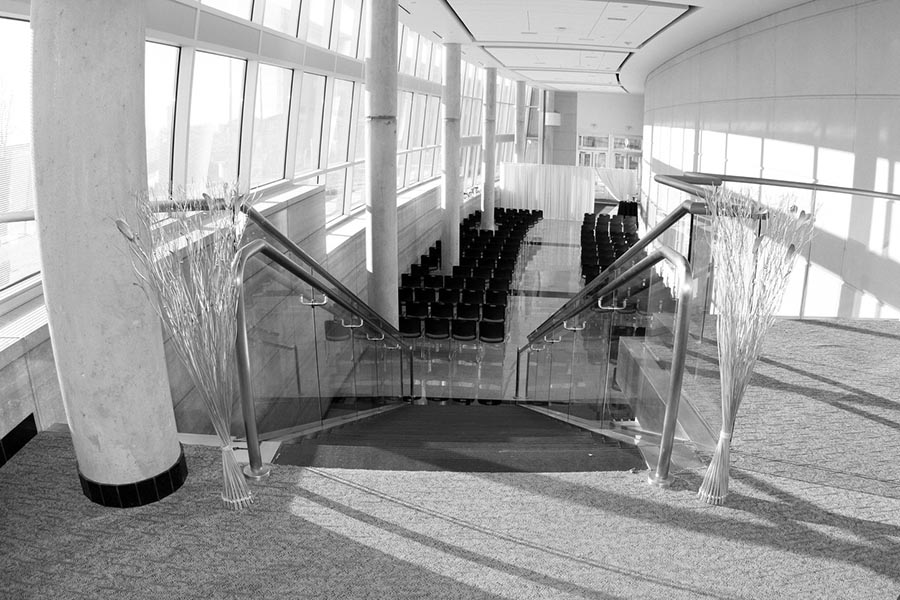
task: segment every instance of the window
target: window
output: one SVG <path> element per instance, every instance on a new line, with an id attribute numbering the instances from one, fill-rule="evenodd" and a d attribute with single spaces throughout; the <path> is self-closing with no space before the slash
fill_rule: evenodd
<path id="1" fill-rule="evenodd" d="M 201 0 L 201 4 L 211 7 L 247 20 L 251 19 L 253 0 Z"/>
<path id="2" fill-rule="evenodd" d="M 156 43 L 147 43 L 145 54 L 145 110 L 148 180 L 148 184 L 151 188 L 167 184 L 171 179 L 171 171 L 175 106 L 179 55 L 179 48 Z"/>
<path id="3" fill-rule="evenodd" d="M 327 165 L 331 166 L 342 163 L 347 162 L 348 158 L 349 140 L 353 101 L 354 83 L 346 80 L 334 79 L 332 97 L 330 105 L 331 114 Z"/>
<path id="4" fill-rule="evenodd" d="M 398 97 L 397 124 L 398 141 L 397 145 L 398 151 L 408 149 L 409 121 L 413 94 L 410 92 L 400 92 Z"/>
<path id="5" fill-rule="evenodd" d="M 400 50 L 400 65 L 399 69 L 400 73 L 411 75 L 415 75 L 415 70 L 419 35 L 404 26 L 403 31 L 402 46 Z"/>
<path id="6" fill-rule="evenodd" d="M 325 180 L 326 212 L 326 222 L 335 218 L 341 216 L 343 210 L 347 169 L 339 169 L 327 173 Z"/>
<path id="7" fill-rule="evenodd" d="M 187 185 L 203 187 L 210 183 L 233 182 L 238 178 L 238 162 L 245 69 L 246 61 L 198 51 L 195 55 L 190 114 L 189 119 Z"/>
<path id="8" fill-rule="evenodd" d="M 429 69 L 431 62 L 432 42 L 424 37 L 420 37 L 419 46 L 415 71 L 415 76 L 424 79 L 429 79 Z"/>
<path id="9" fill-rule="evenodd" d="M 301 6 L 299 32 L 299 38 L 308 42 L 325 48 L 329 47 L 334 0 L 305 0 Z"/>
<path id="10" fill-rule="evenodd" d="M 31 132 L 31 30 L 28 22 L 0 18 L 0 213 L 34 210 Z M 40 263 L 35 221 L 0 224 L 0 290 L 39 271 Z"/>
<path id="11" fill-rule="evenodd" d="M 263 18 L 263 25 L 267 27 L 295 37 L 297 35 L 300 4 L 300 0 L 266 0 Z"/>
<path id="12" fill-rule="evenodd" d="M 324 98 L 326 77 L 309 73 L 303 73 L 301 83 L 300 100 L 300 110 L 297 137 L 297 144 L 295 164 L 295 174 L 301 174 L 318 168 L 324 111 Z"/>
<path id="13" fill-rule="evenodd" d="M 439 44 L 433 44 L 433 49 L 431 59 L 430 80 L 434 82 L 441 83 L 443 82 L 443 47 Z"/>
<path id="14" fill-rule="evenodd" d="M 251 165 L 251 185 L 255 187 L 284 178 L 285 172 L 285 160 L 290 98 L 293 72 L 288 69 L 260 63 L 258 72 L 255 107 Z"/>
<path id="15" fill-rule="evenodd" d="M 334 30 L 332 37 L 333 48 L 336 52 L 353 57 L 357 56 L 361 18 L 361 0 L 341 0 L 337 6 L 339 15 L 335 17 Z"/>

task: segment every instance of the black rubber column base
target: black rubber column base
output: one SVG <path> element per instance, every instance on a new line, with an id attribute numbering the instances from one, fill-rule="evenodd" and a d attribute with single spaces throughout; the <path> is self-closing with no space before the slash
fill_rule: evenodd
<path id="1" fill-rule="evenodd" d="M 136 507 L 146 505 L 162 499 L 179 489 L 185 481 L 188 472 L 183 448 L 181 448 L 179 457 L 170 468 L 155 476 L 135 483 L 119 484 L 104 484 L 95 482 L 85 477 L 79 469 L 78 474 L 84 494 L 93 502 L 107 507 L 124 508 Z"/>

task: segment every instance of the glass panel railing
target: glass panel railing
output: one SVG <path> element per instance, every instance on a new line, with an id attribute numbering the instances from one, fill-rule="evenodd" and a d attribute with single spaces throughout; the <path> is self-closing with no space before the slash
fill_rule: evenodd
<path id="1" fill-rule="evenodd" d="M 371 308 L 362 309 L 338 296 L 330 297 L 331 287 L 283 254 L 280 249 L 262 240 L 255 240 L 242 248 L 241 263 L 243 287 L 238 310 L 238 369 L 250 464 L 245 471 L 250 477 L 264 476 L 268 469 L 262 465 L 259 450 L 259 439 L 280 438 L 323 426 L 330 420 L 358 417 L 361 412 L 403 400 L 405 395 L 413 396 L 413 351 L 401 338 L 399 332 L 388 324 L 369 320 Z"/>
<path id="2" fill-rule="evenodd" d="M 255 404 L 258 430 L 263 440 L 300 427 L 321 424 L 319 384 L 316 376 L 316 353 L 307 351 L 314 334 L 312 310 L 299 302 L 310 286 L 259 255 L 248 260 L 245 272 L 243 288 L 249 350 L 251 379 L 254 383 Z"/>
<path id="3" fill-rule="evenodd" d="M 528 337 L 529 343 L 519 349 L 519 366 L 526 365 L 524 394 L 519 394 L 519 400 L 543 405 L 564 419 L 659 449 L 656 471 L 650 479 L 664 485 L 668 480 L 668 468 L 674 440 L 688 438 L 678 424 L 680 394 L 691 292 L 691 269 L 682 256 L 663 246 L 637 261 L 598 289 L 595 297 L 581 297 L 557 310 L 557 320 L 548 320 Z M 657 455 L 655 450 L 645 451 L 645 455 Z"/>

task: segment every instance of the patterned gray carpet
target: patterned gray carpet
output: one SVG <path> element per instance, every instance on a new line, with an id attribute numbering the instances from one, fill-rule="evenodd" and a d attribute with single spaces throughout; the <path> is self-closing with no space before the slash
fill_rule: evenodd
<path id="1" fill-rule="evenodd" d="M 184 488 L 157 504 L 129 510 L 106 509 L 88 502 L 78 486 L 69 436 L 43 432 L 3 467 L 0 488 L 0 597 L 13 599 L 154 598 L 506 598 L 512 600 L 538 598 L 895 598 L 899 590 L 900 522 L 896 501 L 737 470 L 728 507 L 710 507 L 695 500 L 698 473 L 682 473 L 674 490 L 665 491 L 647 486 L 642 473 L 467 473 L 317 469 L 277 466 L 270 480 L 255 488 L 259 500 L 244 513 L 226 511 L 218 504 L 218 451 L 203 447 L 185 447 L 190 473 Z"/>
<path id="2" fill-rule="evenodd" d="M 81 493 L 68 434 L 43 432 L 0 469 L 0 599 L 23 599 L 396 598 L 608 599 L 613 598 L 759 598 L 896 599 L 900 593 L 900 466 L 900 408 L 896 362 L 900 323 L 783 321 L 775 328 L 744 404 L 735 434 L 731 493 L 725 506 L 711 507 L 695 499 L 703 473 L 683 470 L 670 491 L 647 486 L 644 473 L 606 471 L 561 473 L 396 471 L 276 466 L 271 479 L 255 487 L 258 501 L 241 514 L 222 509 L 218 499 L 220 469 L 217 449 L 185 446 L 190 474 L 182 490 L 156 504 L 129 510 L 106 509 L 89 502 Z M 700 373 L 710 365 L 705 347 L 693 372 Z"/>

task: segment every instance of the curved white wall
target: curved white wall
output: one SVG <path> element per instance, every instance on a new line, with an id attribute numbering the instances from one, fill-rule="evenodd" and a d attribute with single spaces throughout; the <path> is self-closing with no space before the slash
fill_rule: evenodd
<path id="1" fill-rule="evenodd" d="M 643 193 L 651 223 L 684 199 L 682 194 L 652 182 L 652 174 L 694 170 L 806 181 L 900 193 L 900 35 L 900 3 L 895 0 L 821 0 L 773 15 L 712 39 L 663 64 L 648 77 L 645 90 Z M 816 205 L 817 231 L 808 261 L 798 262 L 782 314 L 809 316 L 900 317 L 900 205 L 888 200 L 794 191 L 799 205 Z M 763 189 L 764 197 L 780 197 L 786 190 Z"/>

